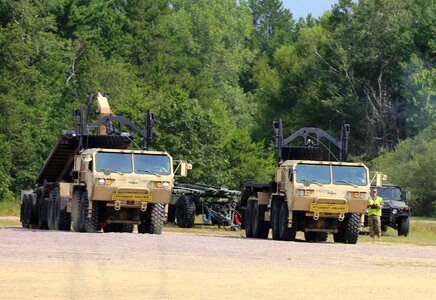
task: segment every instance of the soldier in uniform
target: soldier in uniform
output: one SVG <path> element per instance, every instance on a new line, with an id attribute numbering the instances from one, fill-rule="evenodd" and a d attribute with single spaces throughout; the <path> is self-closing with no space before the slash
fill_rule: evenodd
<path id="1" fill-rule="evenodd" d="M 381 219 L 383 204 L 383 200 L 382 198 L 377 196 L 377 190 L 373 189 L 375 190 L 372 190 L 368 205 L 368 220 L 370 231 L 370 235 L 372 239 L 374 239 L 374 235 L 377 235 L 379 241 L 381 238 Z"/>

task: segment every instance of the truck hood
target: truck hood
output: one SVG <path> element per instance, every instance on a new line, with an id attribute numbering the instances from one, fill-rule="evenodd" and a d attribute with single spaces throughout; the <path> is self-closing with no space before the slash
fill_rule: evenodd
<path id="1" fill-rule="evenodd" d="M 383 208 L 399 208 L 408 207 L 406 203 L 404 201 L 392 200 L 383 200 L 383 204 L 384 204 Z"/>

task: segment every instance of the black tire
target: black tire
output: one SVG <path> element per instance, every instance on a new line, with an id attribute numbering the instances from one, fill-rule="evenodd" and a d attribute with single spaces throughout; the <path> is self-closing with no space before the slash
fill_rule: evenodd
<path id="1" fill-rule="evenodd" d="M 66 211 L 66 208 L 63 209 L 59 211 L 55 225 L 56 230 L 65 231 L 70 231 L 71 229 L 71 214 Z"/>
<path id="2" fill-rule="evenodd" d="M 304 232 L 305 241 L 310 242 L 312 242 L 317 241 L 317 232 Z"/>
<path id="3" fill-rule="evenodd" d="M 80 189 L 75 189 L 73 193 L 72 204 L 72 214 L 71 212 L 72 224 L 73 230 L 76 232 L 83 232 L 85 231 L 84 224 L 84 214 L 82 214 L 82 194 L 87 193 Z"/>
<path id="4" fill-rule="evenodd" d="M 358 240 L 360 228 L 360 214 L 356 213 L 352 213 L 350 214 L 346 214 L 345 218 L 338 230 L 338 233 L 334 234 L 334 241 L 336 242 L 352 244 L 356 244 Z"/>
<path id="5" fill-rule="evenodd" d="M 146 212 L 141 215 L 141 224 L 138 225 L 138 233 L 161 234 L 163 226 L 164 220 L 164 204 L 158 203 L 153 204 L 148 204 Z"/>
<path id="6" fill-rule="evenodd" d="M 175 222 L 176 216 L 176 205 L 172 204 L 169 204 L 168 207 L 167 223 L 168 222 Z"/>
<path id="7" fill-rule="evenodd" d="M 264 213 L 266 209 L 266 205 L 260 205 L 259 206 L 258 201 L 254 201 L 253 210 L 252 225 L 253 237 L 263 239 L 267 239 L 269 232 L 269 225 L 268 223 L 264 221 Z"/>
<path id="8" fill-rule="evenodd" d="M 313 242 L 323 242 L 327 241 L 328 235 L 326 232 L 306 232 L 304 233 L 305 239 L 306 241 Z"/>
<path id="9" fill-rule="evenodd" d="M 110 223 L 103 227 L 103 231 L 106 233 L 115 232 L 120 232 L 121 230 L 120 226 L 119 225 L 121 224 Z"/>
<path id="10" fill-rule="evenodd" d="M 31 208 L 32 203 L 29 200 L 29 196 L 24 194 L 21 206 L 21 219 L 22 227 L 25 228 L 30 228 Z"/>
<path id="11" fill-rule="evenodd" d="M 189 228 L 193 227 L 195 221 L 196 211 L 195 199 L 191 196 L 181 196 L 178 200 L 176 206 L 176 211 L 177 225 L 180 227 L 185 228 Z"/>
<path id="12" fill-rule="evenodd" d="M 381 230 L 383 233 L 387 232 L 388 228 L 388 226 L 386 225 L 381 225 Z"/>
<path id="13" fill-rule="evenodd" d="M 320 242 L 326 242 L 328 238 L 328 233 L 326 232 L 318 232 L 317 235 L 317 240 Z"/>
<path id="14" fill-rule="evenodd" d="M 91 217 L 88 217 L 88 194 L 85 190 L 82 194 L 82 199 L 81 197 L 82 206 L 86 209 L 82 209 L 84 222 L 84 227 L 86 232 L 90 233 L 94 233 L 99 231 L 100 230 L 99 221 L 99 208 L 98 203 L 93 202 L 92 207 L 92 212 Z"/>
<path id="15" fill-rule="evenodd" d="M 405 218 L 400 218 L 398 221 L 398 236 L 405 236 L 405 237 L 409 235 L 410 227 L 410 221 L 408 217 L 403 217 Z"/>
<path id="16" fill-rule="evenodd" d="M 49 229 L 52 230 L 56 230 L 57 228 L 56 223 L 60 208 L 60 197 L 59 190 L 55 188 L 51 190 L 49 194 L 48 209 L 47 220 Z"/>
<path id="17" fill-rule="evenodd" d="M 280 215 L 281 199 L 274 199 L 272 200 L 271 213 L 271 222 L 272 236 L 273 240 L 280 240 Z"/>
<path id="18" fill-rule="evenodd" d="M 338 232 L 333 234 L 333 239 L 335 243 L 345 243 L 345 239 L 344 232 L 339 230 Z"/>
<path id="19" fill-rule="evenodd" d="M 134 224 L 129 224 L 123 223 L 125 224 L 121 224 L 121 232 L 132 233 L 134 228 Z"/>
<path id="20" fill-rule="evenodd" d="M 282 201 L 281 203 L 280 212 L 280 219 L 279 224 L 280 222 L 279 233 L 280 239 L 286 241 L 293 241 L 295 240 L 296 232 L 296 226 L 295 222 L 293 222 L 292 227 L 288 229 L 288 213 L 289 213 L 288 209 L 288 205 L 286 201 Z"/>
<path id="21" fill-rule="evenodd" d="M 42 230 L 49 230 L 47 218 L 48 217 L 47 213 L 48 209 L 47 205 L 49 204 L 44 200 L 44 195 L 39 195 L 40 197 L 41 198 L 37 200 L 38 204 L 38 228 Z"/>
<path id="22" fill-rule="evenodd" d="M 245 219 L 245 229 L 246 237 L 248 238 L 252 238 L 253 236 L 253 216 L 254 200 L 253 202 L 252 200 L 247 202 L 244 219 Z"/>

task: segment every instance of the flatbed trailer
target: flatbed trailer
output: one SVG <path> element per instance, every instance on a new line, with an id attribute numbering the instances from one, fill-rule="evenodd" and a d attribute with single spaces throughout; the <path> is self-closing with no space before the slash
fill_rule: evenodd
<path id="1" fill-rule="evenodd" d="M 176 222 L 178 226 L 184 228 L 192 228 L 195 224 L 195 219 L 197 215 L 203 215 L 203 224 L 209 224 L 222 226 L 226 229 L 235 230 L 240 230 L 240 225 L 241 215 L 237 210 L 240 200 L 241 191 L 235 190 L 231 190 L 221 187 L 216 187 L 200 184 L 185 184 L 175 183 L 173 190 L 173 194 L 168 209 L 168 213 L 167 222 Z"/>

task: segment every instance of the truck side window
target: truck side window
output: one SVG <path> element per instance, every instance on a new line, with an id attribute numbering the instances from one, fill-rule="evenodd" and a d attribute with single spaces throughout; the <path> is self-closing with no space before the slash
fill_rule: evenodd
<path id="1" fill-rule="evenodd" d="M 294 171 L 293 169 L 289 169 L 289 174 L 288 175 L 290 183 L 291 182 L 293 181 L 293 177 Z"/>
<path id="2" fill-rule="evenodd" d="M 93 171 L 93 161 L 89 161 L 91 162 L 88 162 L 88 167 L 89 171 Z"/>

